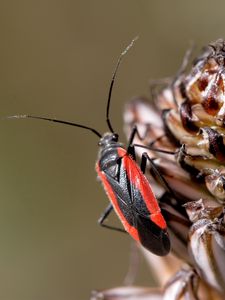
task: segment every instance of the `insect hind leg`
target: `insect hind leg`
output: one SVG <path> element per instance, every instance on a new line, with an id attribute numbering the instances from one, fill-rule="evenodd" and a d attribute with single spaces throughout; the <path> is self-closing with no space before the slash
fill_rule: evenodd
<path id="1" fill-rule="evenodd" d="M 112 204 L 109 204 L 98 220 L 98 224 L 103 227 L 109 229 L 125 233 L 127 233 L 127 231 L 123 230 L 125 229 L 115 227 L 110 225 L 104 224 L 104 222 L 113 210 L 113 208 Z"/>

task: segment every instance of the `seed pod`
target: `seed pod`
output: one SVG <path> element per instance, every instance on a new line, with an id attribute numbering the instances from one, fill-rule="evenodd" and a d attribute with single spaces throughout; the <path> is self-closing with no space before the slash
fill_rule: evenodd
<path id="1" fill-rule="evenodd" d="M 200 275 L 207 283 L 221 292 L 225 292 L 225 235 L 224 216 L 224 212 L 222 207 L 207 207 L 203 201 L 199 199 L 198 203 L 194 202 L 186 204 L 187 211 L 193 224 L 190 230 L 190 234 L 189 249 L 194 262 Z"/>

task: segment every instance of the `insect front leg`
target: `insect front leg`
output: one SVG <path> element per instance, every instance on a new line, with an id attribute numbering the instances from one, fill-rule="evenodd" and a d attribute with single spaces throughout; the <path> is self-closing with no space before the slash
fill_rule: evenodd
<path id="1" fill-rule="evenodd" d="M 136 124 L 133 128 L 129 138 L 127 151 L 132 157 L 136 162 L 135 148 L 134 150 L 133 142 L 135 137 L 136 134 L 138 137 L 141 141 L 145 139 L 146 134 L 145 133 L 144 137 L 141 137 L 139 133 Z M 147 133 L 147 130 L 146 131 Z"/>
<path id="2" fill-rule="evenodd" d="M 98 220 L 98 224 L 103 227 L 106 228 L 117 231 L 125 233 L 127 233 L 124 229 L 104 224 L 104 222 L 113 210 L 113 207 L 111 203 L 110 203 L 102 214 L 100 218 Z"/>
<path id="3" fill-rule="evenodd" d="M 146 135 L 147 135 L 148 129 L 146 129 L 146 132 L 143 137 L 142 137 L 138 131 L 137 127 L 138 126 L 134 125 L 133 129 L 132 129 L 128 143 L 128 150 L 129 148 L 133 143 L 135 137 L 137 134 L 137 136 L 141 141 L 145 139 Z M 151 126 L 151 124 L 146 124 L 146 126 Z"/>
<path id="4" fill-rule="evenodd" d="M 148 133 L 149 129 L 150 125 L 151 126 L 150 122 L 149 124 L 145 124 L 146 126 L 146 130 L 142 137 L 138 130 L 136 125 L 134 125 L 132 130 L 130 136 L 128 143 L 128 148 L 127 150 L 129 154 L 133 156 L 134 160 L 136 160 L 134 150 L 130 149 L 134 146 L 136 146 L 136 144 L 133 144 L 134 139 L 137 134 L 138 139 L 141 141 L 145 140 L 146 137 Z M 163 134 L 157 137 L 146 146 L 147 147 L 151 150 L 150 148 L 154 146 L 155 143 L 159 141 L 166 136 Z M 153 150 L 158 150 L 156 149 L 155 149 Z"/>

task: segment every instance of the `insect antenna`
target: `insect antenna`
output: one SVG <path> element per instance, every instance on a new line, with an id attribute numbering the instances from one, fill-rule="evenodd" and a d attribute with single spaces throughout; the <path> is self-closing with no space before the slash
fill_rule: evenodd
<path id="1" fill-rule="evenodd" d="M 138 36 L 131 41 L 131 42 L 120 55 L 115 68 L 110 85 L 108 97 L 106 111 L 106 120 L 109 130 L 113 133 L 114 133 L 113 126 L 112 128 L 111 122 L 109 117 L 109 113 L 111 100 L 112 91 L 114 84 L 117 73 L 119 67 L 123 57 L 129 50 L 133 45 L 138 38 Z"/>
<path id="2" fill-rule="evenodd" d="M 81 128 L 88 130 L 92 132 L 100 138 L 103 136 L 95 129 L 91 127 L 86 126 L 84 125 L 71 122 L 57 119 L 50 118 L 38 116 L 28 115 L 13 115 L 15 116 L 11 116 L 7 117 L 8 119 L 17 118 L 17 119 L 24 118 L 40 119 L 43 120 L 53 122 L 64 124 Z"/>
<path id="3" fill-rule="evenodd" d="M 116 76 L 118 69 L 123 57 L 133 45 L 134 43 L 138 38 L 139 37 L 135 37 L 131 42 L 120 55 L 119 59 L 118 60 L 114 71 L 113 74 L 109 90 L 106 112 L 106 121 L 111 132 L 114 133 L 109 117 L 110 102 L 111 100 L 112 91 Z M 18 118 L 16 119 L 25 118 L 39 119 L 43 120 L 53 122 L 64 124 L 81 128 L 88 130 L 92 132 L 100 138 L 103 136 L 95 129 L 91 127 L 84 125 L 71 122 L 57 119 L 44 117 L 31 115 L 15 115 L 13 116 L 8 116 L 7 119 Z"/>

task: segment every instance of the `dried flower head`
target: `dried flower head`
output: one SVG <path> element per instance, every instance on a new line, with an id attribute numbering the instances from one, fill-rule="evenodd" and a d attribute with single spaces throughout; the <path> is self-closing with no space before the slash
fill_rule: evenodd
<path id="1" fill-rule="evenodd" d="M 133 126 L 137 126 L 140 136 L 136 136 L 134 144 L 140 144 L 147 147 L 174 152 L 174 155 L 147 149 L 145 150 L 154 162 L 154 166 L 147 175 L 160 203 L 161 209 L 168 225 L 172 248 L 172 253 L 166 258 L 159 258 L 144 251 L 148 261 L 157 266 L 162 262 L 163 267 L 155 268 L 155 272 L 162 278 L 164 274 L 171 277 L 164 289 L 154 290 L 143 288 L 120 288 L 95 294 L 95 299 L 125 299 L 129 294 L 131 299 L 194 299 L 205 300 L 224 299 L 225 285 L 225 212 L 224 208 L 225 194 L 225 65 L 225 41 L 220 39 L 204 48 L 200 56 L 195 59 L 189 71 L 186 69 L 189 63 L 190 49 L 186 54 L 181 68 L 174 79 L 164 81 L 160 81 L 160 89 L 156 83 L 151 91 L 153 98 L 151 102 L 141 97 L 134 99 L 126 104 L 124 113 L 125 133 L 129 136 Z M 136 148 L 139 155 L 143 153 L 143 148 Z M 173 261 L 176 257 L 180 258 L 174 263 L 167 263 Z M 184 262 L 186 267 L 177 269 Z"/>

